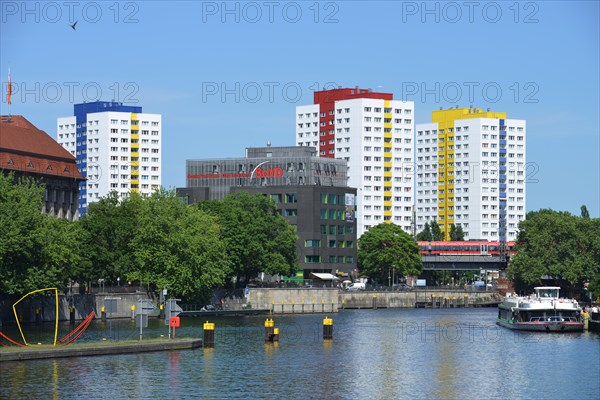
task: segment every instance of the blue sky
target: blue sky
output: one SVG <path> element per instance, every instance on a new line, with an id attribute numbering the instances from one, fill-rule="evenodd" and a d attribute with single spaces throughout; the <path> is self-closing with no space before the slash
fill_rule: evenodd
<path id="1" fill-rule="evenodd" d="M 2 83 L 1 114 L 7 114 L 5 91 L 9 63 L 14 89 L 11 113 L 24 115 L 37 126 L 55 137 L 55 117 L 72 115 L 74 103 L 98 98 L 143 106 L 144 112 L 163 114 L 163 184 L 168 187 L 185 186 L 185 159 L 242 156 L 246 146 L 293 145 L 295 106 L 311 103 L 314 88 L 355 86 L 394 93 L 396 99 L 415 100 L 416 122 L 429 122 L 432 109 L 472 106 L 507 112 L 509 118 L 527 119 L 528 209 L 550 208 L 578 213 L 580 205 L 585 203 L 594 218 L 600 215 L 599 37 L 600 2 L 420 2 L 407 1 L 243 2 L 159 1 L 89 2 L 27 2 L 2 0 L 0 11 L 0 75 Z M 78 20 L 75 31 L 68 25 Z"/>

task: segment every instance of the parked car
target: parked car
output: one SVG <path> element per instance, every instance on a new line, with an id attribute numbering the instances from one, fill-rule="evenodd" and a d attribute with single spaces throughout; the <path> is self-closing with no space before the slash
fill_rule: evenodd
<path id="1" fill-rule="evenodd" d="M 366 288 L 366 286 L 364 282 L 356 282 L 354 283 L 353 283 L 349 286 L 347 288 L 348 291 L 364 291 Z"/>

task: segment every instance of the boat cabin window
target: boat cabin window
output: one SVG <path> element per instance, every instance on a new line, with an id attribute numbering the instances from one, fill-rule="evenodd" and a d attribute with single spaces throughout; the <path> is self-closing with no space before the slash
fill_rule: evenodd
<path id="1" fill-rule="evenodd" d="M 558 298 L 559 296 L 559 289 L 551 288 L 536 288 L 536 293 L 537 297 L 544 298 Z"/>

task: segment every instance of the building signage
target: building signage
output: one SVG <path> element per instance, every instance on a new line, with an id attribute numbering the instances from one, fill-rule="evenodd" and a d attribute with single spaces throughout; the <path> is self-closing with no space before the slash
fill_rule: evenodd
<path id="1" fill-rule="evenodd" d="M 283 169 L 280 167 L 278 167 L 263 169 L 259 167 L 259 168 L 256 169 L 255 174 L 257 178 L 275 177 L 279 177 L 283 176 Z"/>
<path id="2" fill-rule="evenodd" d="M 231 178 L 250 178 L 252 174 L 248 173 L 211 173 L 209 174 L 196 174 L 187 176 L 188 179 L 208 179 Z M 263 169 L 259 167 L 255 171 L 255 177 L 258 178 L 279 177 L 283 177 L 283 169 L 280 167 L 269 168 Z"/>

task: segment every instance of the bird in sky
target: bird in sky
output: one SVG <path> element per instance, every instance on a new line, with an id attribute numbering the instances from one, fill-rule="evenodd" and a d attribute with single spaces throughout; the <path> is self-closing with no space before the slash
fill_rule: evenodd
<path id="1" fill-rule="evenodd" d="M 75 21 L 74 24 L 70 25 L 72 24 L 68 25 L 74 30 L 76 30 L 76 26 L 78 22 L 79 21 Z"/>

